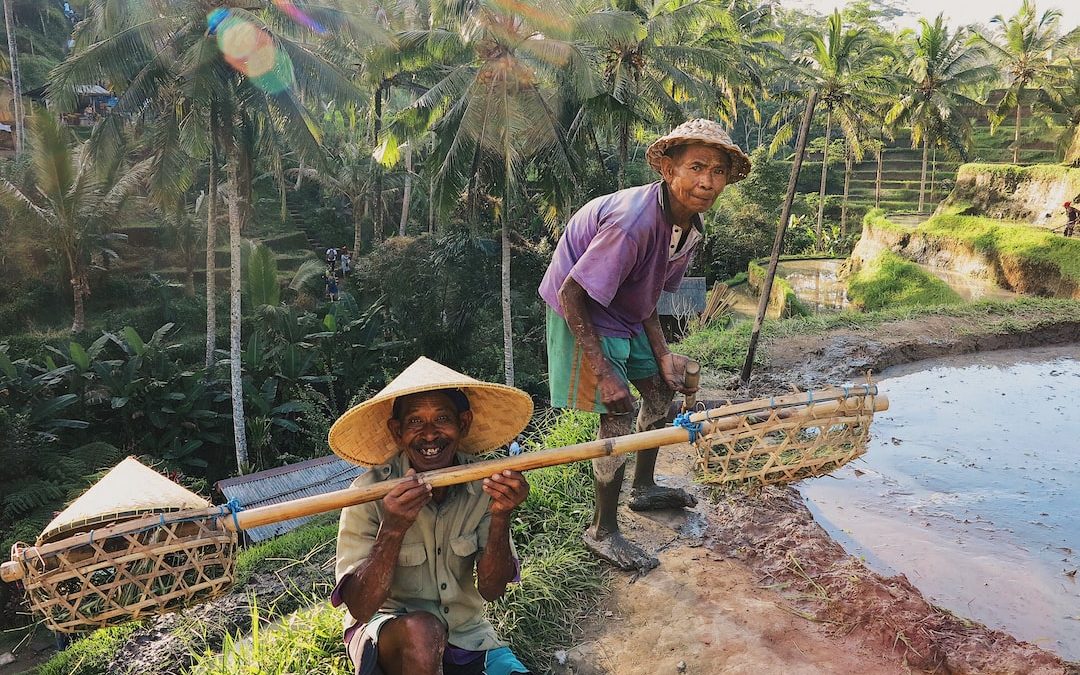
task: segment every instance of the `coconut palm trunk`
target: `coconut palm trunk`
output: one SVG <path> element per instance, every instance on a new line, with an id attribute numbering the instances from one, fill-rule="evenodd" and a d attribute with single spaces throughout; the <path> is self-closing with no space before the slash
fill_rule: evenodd
<path id="1" fill-rule="evenodd" d="M 354 238 L 352 254 L 354 261 L 358 259 L 362 248 L 363 239 L 362 234 L 362 230 L 364 214 L 364 195 L 358 195 L 351 199 L 352 214 L 353 218 Z"/>
<path id="2" fill-rule="evenodd" d="M 501 291 L 504 349 L 504 363 L 505 383 L 510 386 L 514 385 L 513 333 L 511 295 L 511 253 L 510 230 L 510 191 L 508 187 L 504 207 L 502 229 Z"/>
<path id="3" fill-rule="evenodd" d="M 936 162 L 937 148 L 935 147 L 932 157 L 931 162 L 930 189 L 930 203 L 936 203 Z"/>
<path id="4" fill-rule="evenodd" d="M 19 68 L 17 47 L 14 30 L 13 12 L 11 0 L 3 0 L 3 7 L 7 40 L 13 98 L 12 110 L 15 123 L 13 133 L 14 144 L 16 153 L 20 154 L 23 150 L 23 142 L 24 138 L 23 123 L 24 118 L 22 105 L 21 88 L 21 77 Z"/>
<path id="5" fill-rule="evenodd" d="M 880 202 L 882 186 L 883 160 L 883 155 L 884 149 L 883 144 L 878 146 L 876 152 L 877 157 L 876 158 L 877 164 L 876 168 L 875 189 L 875 208 L 880 208 Z"/>
<path id="6" fill-rule="evenodd" d="M 82 333 L 85 329 L 85 306 L 84 299 L 89 293 L 89 285 L 87 281 L 85 272 L 80 268 L 76 255 L 70 251 L 67 254 L 73 297 L 73 322 L 71 328 L 72 333 Z"/>
<path id="7" fill-rule="evenodd" d="M 919 214 L 924 212 L 927 173 L 929 146 L 929 136 L 924 134 L 923 141 L 923 148 L 919 196 L 918 210 Z"/>
<path id="8" fill-rule="evenodd" d="M 851 175 L 853 167 L 853 155 L 850 149 L 845 149 L 845 167 L 844 190 L 842 201 L 841 222 L 841 234 L 847 235 L 847 221 L 849 197 Z"/>
<path id="9" fill-rule="evenodd" d="M 406 234 L 406 227 L 409 215 L 412 186 L 412 153 L 411 144 L 405 143 L 405 166 L 406 170 L 405 179 L 403 190 L 401 214 L 399 225 L 399 236 L 404 237 Z"/>
<path id="10" fill-rule="evenodd" d="M 1020 152 L 1020 139 L 1022 116 L 1023 87 L 1021 87 L 1018 93 L 1015 114 L 1015 125 L 1013 151 L 1013 164 L 1019 164 Z"/>
<path id="11" fill-rule="evenodd" d="M 819 201 L 816 225 L 815 227 L 816 245 L 815 243 L 816 251 L 821 252 L 823 249 L 823 222 L 825 203 L 828 163 L 828 154 L 831 137 L 832 109 L 827 110 L 826 123 L 826 128 L 825 143 L 823 151 L 819 192 Z"/>
<path id="12" fill-rule="evenodd" d="M 217 320 L 216 315 L 216 244 L 218 189 L 218 177 L 217 150 L 212 148 L 209 167 L 208 186 L 206 249 L 206 339 L 205 364 L 208 369 L 213 366 L 216 349 Z"/>
<path id="13" fill-rule="evenodd" d="M 628 158 L 629 130 L 629 122 L 624 120 L 619 127 L 619 144 L 618 148 L 619 156 L 619 165 L 617 177 L 617 186 L 621 191 L 625 186 L 625 171 Z"/>
<path id="14" fill-rule="evenodd" d="M 382 170 L 380 165 L 376 162 L 372 164 L 374 175 L 374 187 L 372 196 L 373 202 L 373 242 L 381 241 L 383 224 L 382 213 Z M 376 88 L 374 100 L 374 140 L 373 147 L 378 148 L 381 142 L 382 126 L 383 93 L 384 88 L 381 82 Z"/>
<path id="15" fill-rule="evenodd" d="M 243 393 L 241 345 L 241 232 L 244 215 L 247 207 L 245 189 L 241 186 L 239 157 L 231 157 L 228 162 L 229 200 L 228 211 L 229 221 L 230 261 L 230 368 L 234 439 L 238 473 L 242 474 L 248 469 L 248 462 Z"/>

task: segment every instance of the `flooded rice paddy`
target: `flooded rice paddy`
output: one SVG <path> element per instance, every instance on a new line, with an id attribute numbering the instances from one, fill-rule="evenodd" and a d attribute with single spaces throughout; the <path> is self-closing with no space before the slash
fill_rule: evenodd
<path id="1" fill-rule="evenodd" d="M 843 259 L 782 260 L 778 265 L 777 274 L 788 282 L 801 302 L 814 312 L 842 311 L 848 307 L 845 282 L 838 277 L 838 272 Z M 989 299 L 1005 300 L 1019 297 L 1015 293 L 998 287 L 992 280 L 973 277 L 941 268 L 920 265 L 923 269 L 944 281 L 966 301 Z M 738 299 L 733 309 L 734 313 L 747 318 L 756 315 L 757 296 L 745 283 L 734 288 Z"/>
<path id="2" fill-rule="evenodd" d="M 885 371 L 879 384 L 890 400 L 890 410 L 876 415 L 868 454 L 830 476 L 800 484 L 800 491 L 817 519 L 851 554 L 862 556 L 870 567 L 885 575 L 904 574 L 934 604 L 1031 642 L 1071 660 L 1080 660 L 1080 415 L 1080 345 L 996 352 L 920 362 Z"/>

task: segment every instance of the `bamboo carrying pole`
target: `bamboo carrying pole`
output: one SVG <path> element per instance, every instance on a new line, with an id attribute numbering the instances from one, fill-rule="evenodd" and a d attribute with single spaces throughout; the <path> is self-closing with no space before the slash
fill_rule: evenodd
<path id="1" fill-rule="evenodd" d="M 798 393 L 771 399 L 768 406 L 763 406 L 761 399 L 690 414 L 687 420 L 702 427 L 694 432 L 683 426 L 674 426 L 615 437 L 446 468 L 418 474 L 422 479 L 434 487 L 442 487 L 484 479 L 503 470 L 524 471 L 602 457 L 629 453 L 689 441 L 695 436 L 706 436 L 737 428 L 744 424 L 746 417 L 779 409 L 777 417 L 782 419 L 806 413 L 814 418 L 831 416 L 844 406 L 844 399 L 872 394 L 875 413 L 888 409 L 887 396 L 852 389 L 832 389 L 816 392 Z M 187 517 L 202 515 L 207 518 L 219 518 L 226 529 L 236 531 L 317 514 L 381 499 L 396 486 L 414 478 L 401 478 L 358 488 L 351 488 L 232 513 L 217 507 L 198 513 L 185 513 Z M 99 541 L 110 534 L 110 529 L 130 529 L 136 522 L 125 522 L 36 547 L 26 548 L 20 555 L 25 559 L 31 559 L 84 543 L 96 537 Z M 9 582 L 23 578 L 25 572 L 22 564 L 14 560 L 0 564 L 0 577 Z M 144 518 L 149 528 L 158 522 L 162 516 L 157 515 Z"/>

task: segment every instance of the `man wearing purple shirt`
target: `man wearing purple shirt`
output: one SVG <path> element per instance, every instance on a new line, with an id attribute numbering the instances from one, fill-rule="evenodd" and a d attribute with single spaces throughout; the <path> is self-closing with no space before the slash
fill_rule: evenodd
<path id="1" fill-rule="evenodd" d="M 626 189 L 595 199 L 580 209 L 568 222 L 538 292 L 547 303 L 547 344 L 552 405 L 600 412 L 599 438 L 610 438 L 631 432 L 634 400 L 627 383 L 632 382 L 643 398 L 636 426 L 641 430 L 661 427 L 675 391 L 693 393 L 682 381 L 688 359 L 669 350 L 655 310 L 662 291 L 676 291 L 702 238 L 700 214 L 709 209 L 725 186 L 747 176 L 751 165 L 746 155 L 716 122 L 699 119 L 684 123 L 651 145 L 645 158 L 663 179 L 648 185 Z M 618 497 L 624 474 L 625 455 L 593 460 L 596 495 L 593 524 L 584 535 L 586 546 L 598 556 L 624 569 L 651 570 L 659 561 L 620 535 L 617 520 Z M 658 486 L 653 479 L 657 449 L 638 452 L 630 507 L 636 511 L 693 506 L 697 501 L 683 490 Z"/>

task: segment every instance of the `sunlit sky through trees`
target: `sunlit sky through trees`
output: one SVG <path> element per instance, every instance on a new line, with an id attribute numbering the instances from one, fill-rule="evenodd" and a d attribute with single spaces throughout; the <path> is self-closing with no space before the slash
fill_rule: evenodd
<path id="1" fill-rule="evenodd" d="M 897 19 L 897 25 L 904 27 L 914 27 L 921 15 L 931 19 L 943 11 L 951 25 L 962 25 L 972 23 L 988 23 L 993 16 L 999 14 L 1008 17 L 1016 13 L 1023 0 L 953 0 L 945 2 L 941 0 L 887 0 L 885 4 L 906 9 L 909 15 Z M 1040 14 L 1047 9 L 1058 9 L 1062 14 L 1061 26 L 1068 29 L 1080 25 L 1080 0 L 1037 0 L 1036 5 Z M 782 4 L 786 6 L 809 8 L 825 13 L 830 12 L 836 7 L 842 7 L 847 4 L 845 0 L 783 0 Z"/>

